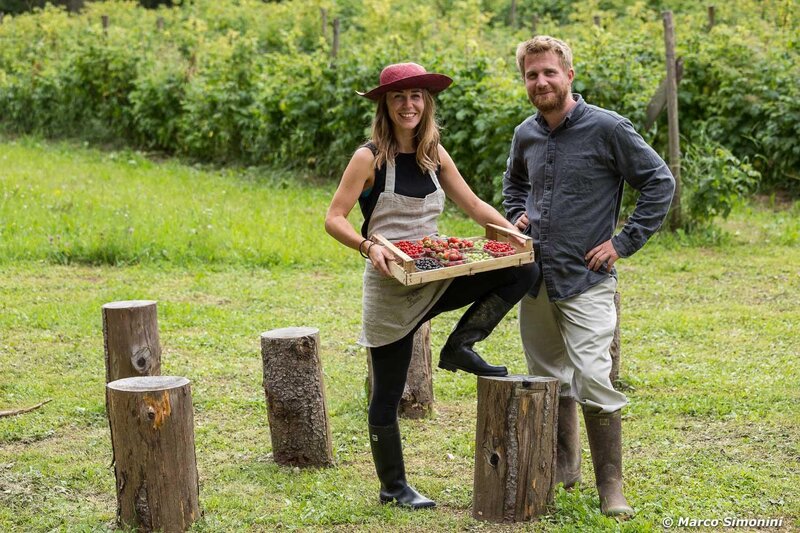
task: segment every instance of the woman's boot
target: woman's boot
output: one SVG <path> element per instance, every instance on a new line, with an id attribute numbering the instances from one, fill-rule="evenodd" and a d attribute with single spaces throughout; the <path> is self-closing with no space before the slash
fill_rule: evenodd
<path id="1" fill-rule="evenodd" d="M 492 293 L 474 303 L 463 315 L 446 342 L 440 353 L 439 368 L 452 371 L 460 370 L 481 376 L 506 376 L 508 372 L 505 366 L 495 366 L 487 363 L 473 349 L 474 343 L 483 340 L 490 334 L 503 318 L 515 305 L 508 303 L 499 296 Z"/>
<path id="2" fill-rule="evenodd" d="M 584 408 L 584 418 L 595 474 L 597 487 L 600 499 L 602 513 L 609 516 L 628 515 L 633 515 L 634 511 L 628 504 L 622 492 L 621 422 L 621 410 L 611 413 L 590 413 Z"/>
<path id="3" fill-rule="evenodd" d="M 561 396 L 559 400 L 557 436 L 557 453 L 556 484 L 562 483 L 565 489 L 570 489 L 581 482 L 581 454 L 577 407 L 574 398 Z"/>
<path id="4" fill-rule="evenodd" d="M 369 425 L 370 443 L 377 474 L 381 482 L 381 488 L 379 497 L 381 503 L 388 503 L 394 501 L 399 505 L 415 509 L 435 507 L 435 502 L 421 495 L 406 482 L 405 471 L 400 432 L 396 421 L 393 425 L 383 427 Z"/>

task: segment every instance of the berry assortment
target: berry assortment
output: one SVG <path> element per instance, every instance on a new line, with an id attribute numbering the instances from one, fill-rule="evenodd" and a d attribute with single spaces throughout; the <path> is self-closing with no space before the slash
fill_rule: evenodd
<path id="1" fill-rule="evenodd" d="M 483 261 L 514 254 L 516 250 L 510 244 L 493 240 L 479 239 L 474 240 L 456 237 L 434 237 L 428 236 L 418 241 L 403 240 L 393 243 L 403 252 L 414 260 L 417 269 L 423 271 L 473 262 Z"/>

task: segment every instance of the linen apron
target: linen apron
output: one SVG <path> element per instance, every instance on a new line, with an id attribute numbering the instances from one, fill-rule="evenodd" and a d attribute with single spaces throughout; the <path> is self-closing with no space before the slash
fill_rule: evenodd
<path id="1" fill-rule="evenodd" d="M 367 347 L 378 347 L 399 340 L 409 333 L 435 304 L 451 283 L 452 279 L 439 280 L 415 286 L 405 286 L 393 277 L 384 277 L 367 259 L 363 279 L 362 314 L 362 330 L 358 343 Z M 437 190 L 422 198 L 418 198 L 401 195 L 395 192 L 395 164 L 387 161 L 385 187 L 378 198 L 368 226 L 367 236 L 379 233 L 390 241 L 407 240 L 415 241 L 425 236 L 438 234 L 437 219 L 444 209 L 445 195 L 434 171 L 428 172 Z"/>

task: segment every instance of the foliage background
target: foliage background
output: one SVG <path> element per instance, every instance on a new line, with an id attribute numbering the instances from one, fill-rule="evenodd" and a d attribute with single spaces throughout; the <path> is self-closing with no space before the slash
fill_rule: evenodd
<path id="1" fill-rule="evenodd" d="M 798 4 L 788 0 L 741 0 L 717 7 L 716 25 L 709 31 L 705 5 L 699 3 L 616 0 L 517 2 L 516 25 L 510 26 L 509 2 L 501 0 L 444 0 L 391 4 L 378 0 L 315 0 L 269 3 L 253 0 L 224 3 L 201 0 L 176 8 L 148 10 L 133 2 L 88 3 L 80 16 L 52 6 L 6 19 L 0 27 L 0 127 L 8 132 L 66 136 L 166 152 L 205 162 L 280 166 L 310 175 L 336 177 L 356 147 L 367 137 L 373 107 L 353 93 L 374 86 L 381 67 L 391 62 L 413 60 L 454 77 L 456 83 L 438 99 L 444 142 L 470 184 L 483 197 L 496 203 L 513 128 L 532 112 L 514 65 L 515 44 L 529 37 L 532 14 L 538 14 L 537 32 L 557 35 L 571 44 L 575 52 L 576 90 L 591 103 L 615 110 L 630 119 L 659 151 L 665 152 L 665 117 L 651 131 L 642 131 L 646 105 L 664 74 L 661 8 L 675 10 L 678 51 L 686 66 L 679 94 L 686 184 L 684 204 L 688 229 L 703 226 L 716 215 L 727 213 L 731 202 L 756 190 L 800 192 L 800 65 L 798 61 Z M 336 60 L 331 60 L 332 19 L 341 19 L 340 49 Z M 725 162 L 710 176 L 707 160 L 723 153 Z M 101 30 L 100 14 L 111 17 L 108 32 Z M 329 23 L 323 32 L 320 9 L 327 9 Z M 157 30 L 156 18 L 164 18 L 164 31 Z M 593 16 L 600 16 L 601 27 L 593 25 Z"/>

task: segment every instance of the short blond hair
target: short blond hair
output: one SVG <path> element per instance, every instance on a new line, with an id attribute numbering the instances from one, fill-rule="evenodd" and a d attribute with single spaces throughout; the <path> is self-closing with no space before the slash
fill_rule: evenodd
<path id="1" fill-rule="evenodd" d="M 545 35 L 540 35 L 532 38 L 519 44 L 516 53 L 517 64 L 523 79 L 525 75 L 524 68 L 525 57 L 529 55 L 535 55 L 552 51 L 559 57 L 561 64 L 567 72 L 572 68 L 572 62 L 573 58 L 571 49 L 566 43 L 558 39 Z"/>

